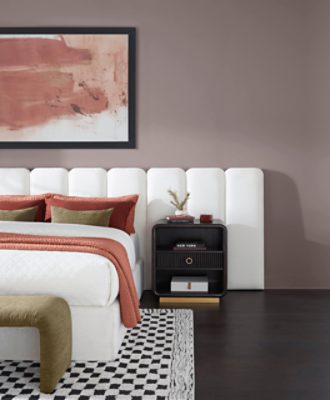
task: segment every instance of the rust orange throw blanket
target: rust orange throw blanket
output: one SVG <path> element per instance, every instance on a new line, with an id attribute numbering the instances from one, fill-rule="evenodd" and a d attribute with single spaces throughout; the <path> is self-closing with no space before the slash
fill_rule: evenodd
<path id="1" fill-rule="evenodd" d="M 122 322 L 128 328 L 135 327 L 140 320 L 139 303 L 130 265 L 126 251 L 123 245 L 114 240 L 110 239 L 82 237 L 45 236 L 5 233 L 0 233 L 0 249 L 55 251 L 64 251 L 90 253 L 100 255 L 111 261 L 116 269 L 119 279 L 119 298 Z"/>

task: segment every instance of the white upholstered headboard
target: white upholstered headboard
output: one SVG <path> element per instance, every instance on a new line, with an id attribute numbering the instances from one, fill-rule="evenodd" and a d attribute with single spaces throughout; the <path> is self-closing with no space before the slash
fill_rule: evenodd
<path id="1" fill-rule="evenodd" d="M 150 257 L 151 227 L 157 220 L 175 211 L 169 202 L 167 190 L 171 188 L 181 195 L 188 191 L 192 194 L 188 204 L 188 212 L 197 217 L 202 213 L 210 213 L 228 226 L 228 289 L 264 289 L 264 205 L 263 174 L 261 170 L 256 168 L 232 168 L 225 171 L 219 168 L 192 168 L 186 171 L 179 168 L 152 168 L 147 171 L 137 168 L 113 168 L 107 171 L 101 168 L 74 168 L 69 171 L 63 168 L 37 168 L 30 171 L 24 168 L 0 168 L 0 194 L 37 194 L 50 192 L 68 195 L 107 197 L 129 194 L 139 194 L 139 200 L 136 211 L 135 224 L 140 246 L 140 255 L 145 261 L 145 288 L 151 288 L 151 274 Z"/>

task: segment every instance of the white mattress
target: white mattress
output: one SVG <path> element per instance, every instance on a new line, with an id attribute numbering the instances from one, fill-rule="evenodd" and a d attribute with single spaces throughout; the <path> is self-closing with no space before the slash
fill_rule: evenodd
<path id="1" fill-rule="evenodd" d="M 39 251 L 5 250 L 0 250 L 0 295 L 55 295 L 64 298 L 70 305 L 81 306 L 104 306 L 113 302 L 119 294 L 119 285 L 117 273 L 112 263 L 107 259 L 98 255 L 73 252 Z M 132 270 L 136 263 L 135 247 L 137 239 L 132 240 L 130 236 L 121 230 L 110 228 L 80 225 L 44 223 L 6 222 L 0 221 L 0 232 L 10 232 L 41 235 L 112 238 L 121 243 L 126 249 Z"/>

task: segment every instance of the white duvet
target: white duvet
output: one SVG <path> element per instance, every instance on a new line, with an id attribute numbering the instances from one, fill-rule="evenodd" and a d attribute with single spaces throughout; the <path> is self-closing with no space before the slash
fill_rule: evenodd
<path id="1" fill-rule="evenodd" d="M 118 295 L 119 291 L 118 275 L 112 263 L 107 259 L 99 255 L 73 252 L 6 250 L 0 250 L 0 295 L 54 295 L 64 298 L 70 305 L 81 306 L 104 306 L 113 302 Z M 0 232 L 6 232 L 27 234 L 61 236 L 92 237 L 110 238 L 120 242 L 126 249 L 132 270 L 135 265 L 135 254 L 134 243 L 130 236 L 121 230 L 110 228 L 81 225 L 42 223 L 12 222 L 0 222 Z"/>

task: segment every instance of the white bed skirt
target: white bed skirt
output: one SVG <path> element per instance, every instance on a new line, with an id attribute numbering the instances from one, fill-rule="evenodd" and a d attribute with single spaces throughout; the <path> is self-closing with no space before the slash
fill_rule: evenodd
<path id="1" fill-rule="evenodd" d="M 113 360 L 117 354 L 126 332 L 126 329 L 121 322 L 119 303 L 118 299 L 111 304 L 104 307 L 90 306 L 71 306 L 73 338 L 73 360 Z M 0 328 L 0 359 L 13 360 L 39 360 L 40 347 L 38 330 L 34 328 Z M 133 274 L 139 297 L 142 295 L 143 269 L 143 263 L 140 259 L 136 264 L 134 269 Z"/>

